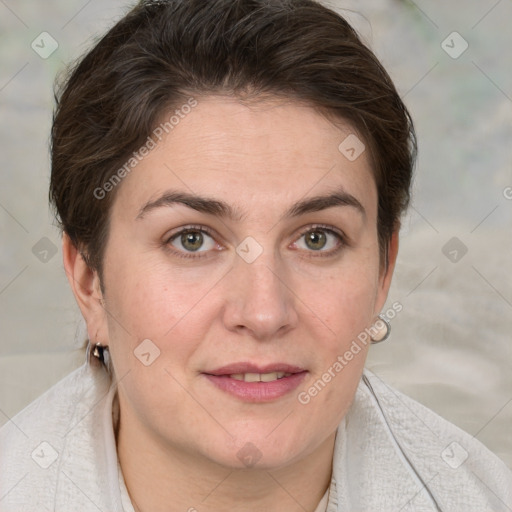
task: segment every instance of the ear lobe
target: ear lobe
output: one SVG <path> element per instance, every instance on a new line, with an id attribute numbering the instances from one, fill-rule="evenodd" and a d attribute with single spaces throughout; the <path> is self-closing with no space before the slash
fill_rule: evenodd
<path id="1" fill-rule="evenodd" d="M 89 339 L 106 344 L 106 316 L 102 305 L 103 299 L 98 272 L 89 268 L 81 254 L 68 235 L 64 232 L 62 241 L 63 261 L 64 267 L 70 286 L 83 316 L 87 324 Z M 100 336 L 99 331 L 103 331 Z M 96 337 L 100 339 L 93 339 Z"/>

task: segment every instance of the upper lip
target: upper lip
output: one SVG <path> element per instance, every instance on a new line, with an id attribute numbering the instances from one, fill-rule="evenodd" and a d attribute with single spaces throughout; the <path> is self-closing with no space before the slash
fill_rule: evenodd
<path id="1" fill-rule="evenodd" d="M 239 363 L 234 363 L 212 370 L 203 373 L 214 375 L 227 375 L 238 374 L 255 373 L 260 374 L 277 372 L 292 373 L 299 373 L 305 371 L 304 368 L 284 363 L 272 363 L 260 366 L 249 362 L 237 362 Z"/>

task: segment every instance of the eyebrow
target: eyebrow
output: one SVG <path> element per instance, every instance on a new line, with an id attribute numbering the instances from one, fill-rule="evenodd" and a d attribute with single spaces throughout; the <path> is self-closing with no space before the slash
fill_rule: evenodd
<path id="1" fill-rule="evenodd" d="M 140 210 L 135 220 L 142 219 L 146 213 L 162 207 L 170 207 L 177 204 L 184 205 L 199 212 L 208 214 L 222 218 L 227 218 L 233 221 L 242 221 L 248 214 L 238 207 L 234 207 L 223 201 L 211 198 L 178 191 L 169 190 L 153 201 L 148 201 Z M 297 217 L 305 214 L 324 210 L 333 207 L 348 206 L 353 208 L 366 218 L 366 212 L 360 201 L 352 195 L 342 189 L 340 189 L 332 193 L 310 197 L 312 198 L 303 199 L 295 203 L 282 215 L 281 220 Z"/>

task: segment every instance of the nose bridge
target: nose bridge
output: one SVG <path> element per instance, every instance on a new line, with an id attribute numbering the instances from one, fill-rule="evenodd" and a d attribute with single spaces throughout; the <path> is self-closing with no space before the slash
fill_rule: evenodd
<path id="1" fill-rule="evenodd" d="M 241 244 L 237 249 L 238 256 L 235 260 L 231 276 L 229 299 L 226 308 L 225 322 L 229 329 L 239 330 L 243 329 L 249 330 L 254 337 L 262 339 L 272 337 L 294 325 L 296 321 L 296 314 L 294 308 L 293 295 L 286 283 L 285 269 L 275 251 L 270 250 L 259 250 L 256 256 L 256 247 L 250 240 L 247 245 Z"/>

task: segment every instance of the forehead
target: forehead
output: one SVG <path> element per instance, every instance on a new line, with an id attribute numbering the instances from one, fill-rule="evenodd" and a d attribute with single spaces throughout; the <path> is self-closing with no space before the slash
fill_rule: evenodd
<path id="1" fill-rule="evenodd" d="M 115 201 L 125 214 L 129 211 L 136 214 L 143 204 L 170 189 L 180 189 L 189 193 L 206 194 L 236 205 L 243 204 L 248 209 L 252 206 L 260 208 L 264 204 L 275 209 L 281 204 L 283 211 L 289 203 L 307 195 L 315 195 L 340 187 L 358 198 L 369 214 L 376 208 L 376 191 L 372 172 L 362 138 L 348 122 L 339 121 L 334 124 L 312 107 L 290 100 L 277 99 L 246 103 L 230 97 L 210 96 L 197 98 L 197 105 L 185 114 L 174 111 L 162 116 L 160 127 L 174 115 L 172 127 L 167 123 L 168 133 L 159 134 L 160 140 L 152 133 L 156 145 L 124 179 Z M 353 150 L 361 153 L 355 160 Z"/>

